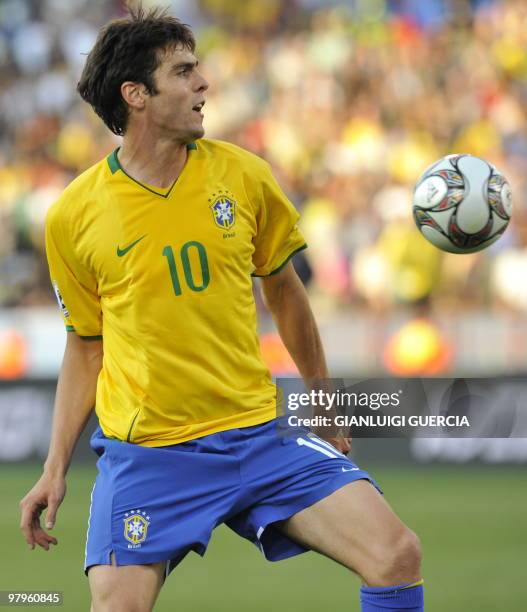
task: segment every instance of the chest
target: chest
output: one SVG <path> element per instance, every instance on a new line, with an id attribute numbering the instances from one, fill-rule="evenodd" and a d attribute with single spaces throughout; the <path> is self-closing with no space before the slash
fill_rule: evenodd
<path id="1" fill-rule="evenodd" d="M 101 296 L 117 296 L 131 291 L 144 293 L 164 291 L 172 292 L 176 295 L 217 292 L 231 288 L 241 278 L 247 279 L 253 270 L 252 257 L 254 250 L 253 239 L 256 233 L 256 223 L 252 206 L 240 182 L 210 179 L 190 181 L 183 186 L 177 186 L 165 196 L 149 192 L 146 188 L 115 190 L 109 195 L 87 234 L 82 250 L 87 256 L 88 264 L 96 276 Z"/>

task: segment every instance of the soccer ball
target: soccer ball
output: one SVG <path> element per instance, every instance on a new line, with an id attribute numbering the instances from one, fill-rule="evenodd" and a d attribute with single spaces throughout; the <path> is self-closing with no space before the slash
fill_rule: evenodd
<path id="1" fill-rule="evenodd" d="M 446 156 L 430 166 L 419 179 L 415 188 L 413 200 L 413 215 L 418 228 L 426 239 L 440 249 L 453 253 L 471 253 L 479 251 L 494 243 L 504 232 L 510 220 L 512 212 L 512 196 L 510 187 L 506 179 L 493 165 L 482 159 L 469 155 L 456 154 Z"/>

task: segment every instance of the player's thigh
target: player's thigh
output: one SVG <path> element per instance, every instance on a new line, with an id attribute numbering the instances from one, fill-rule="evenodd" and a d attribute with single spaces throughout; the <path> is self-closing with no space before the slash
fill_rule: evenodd
<path id="1" fill-rule="evenodd" d="M 164 580 L 166 563 L 119 566 L 113 565 L 97 565 L 90 568 L 88 573 L 92 602 L 91 612 L 151 612 Z"/>
<path id="2" fill-rule="evenodd" d="M 419 579 L 420 550 L 417 538 L 396 515 L 380 493 L 367 480 L 358 480 L 339 489 L 332 494 L 277 525 L 289 537 L 301 543 L 307 548 L 320 552 L 356 572 L 369 584 L 389 582 L 399 577 L 393 574 L 400 573 L 402 581 Z M 413 567 L 391 568 L 406 563 Z"/>

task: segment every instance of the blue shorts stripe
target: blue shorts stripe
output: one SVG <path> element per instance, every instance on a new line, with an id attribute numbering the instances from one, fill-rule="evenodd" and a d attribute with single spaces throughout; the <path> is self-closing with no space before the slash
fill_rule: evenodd
<path id="1" fill-rule="evenodd" d="M 94 483 L 94 484 L 91 491 L 90 498 L 90 503 L 87 528 L 86 537 L 85 551 L 84 560 L 85 568 L 86 564 L 88 555 L 88 541 L 90 529 L 92 513 L 93 499 L 94 492 L 96 483 Z"/>
<path id="2" fill-rule="evenodd" d="M 340 458 L 336 453 L 335 449 L 332 451 L 316 443 L 316 441 L 310 441 L 305 438 L 299 437 L 297 440 L 297 444 L 301 446 L 305 446 L 323 454 L 330 458 Z"/>

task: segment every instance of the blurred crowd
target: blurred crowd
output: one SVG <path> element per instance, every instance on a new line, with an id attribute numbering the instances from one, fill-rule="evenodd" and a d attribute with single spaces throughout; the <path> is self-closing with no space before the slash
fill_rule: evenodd
<path id="1" fill-rule="evenodd" d="M 195 29 L 203 71 L 211 83 L 205 114 L 206 135 L 238 143 L 269 160 L 282 186 L 302 213 L 302 227 L 310 247 L 298 265 L 320 307 L 331 311 L 353 307 L 381 313 L 411 306 L 431 310 L 482 308 L 520 312 L 527 309 L 527 132 L 524 121 L 527 104 L 527 2 L 520 0 L 487 1 L 451 0 L 199 0 L 168 0 L 164 3 L 143 1 L 143 5 L 164 4 Z M 49 304 L 53 299 L 44 256 L 43 223 L 47 209 L 73 177 L 109 153 L 119 142 L 74 92 L 85 59 L 103 22 L 125 13 L 124 3 L 113 0 L 0 0 L 0 308 Z M 412 187 L 424 169 L 437 158 L 452 152 L 472 153 L 493 162 L 513 185 L 514 219 L 504 236 L 488 250 L 471 256 L 445 255 L 430 245 L 416 231 L 411 215 Z"/>

